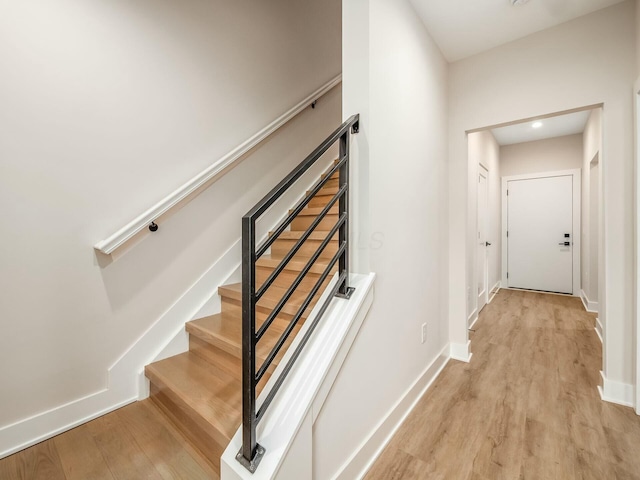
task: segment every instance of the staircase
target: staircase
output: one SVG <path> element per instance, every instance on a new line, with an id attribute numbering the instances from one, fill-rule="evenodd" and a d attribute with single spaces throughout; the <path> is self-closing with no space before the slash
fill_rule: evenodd
<path id="1" fill-rule="evenodd" d="M 218 288 L 222 306 L 221 313 L 186 323 L 186 330 L 190 334 L 189 351 L 148 365 L 144 371 L 151 384 L 150 398 L 172 421 L 194 448 L 198 449 L 216 472 L 220 471 L 220 457 L 240 425 L 242 405 L 241 362 L 242 347 L 241 334 L 241 283 L 222 286 Z M 272 246 L 270 252 L 262 256 L 256 263 L 256 287 L 261 286 L 327 203 L 338 192 L 338 174 L 336 173 L 317 193 L 291 223 L 291 229 L 282 233 Z M 259 301 L 256 311 L 257 326 L 261 325 L 331 229 L 337 220 L 337 207 L 333 207 Z M 337 233 L 303 280 L 260 342 L 257 357 L 260 365 L 302 304 L 307 295 L 327 266 L 327 261 L 337 253 Z M 258 386 L 258 391 L 263 389 L 271 373 L 293 339 L 292 335 Z M 320 290 L 304 314 L 301 321 L 307 318 L 324 289 Z M 300 330 L 300 324 L 295 327 L 295 334 Z"/>

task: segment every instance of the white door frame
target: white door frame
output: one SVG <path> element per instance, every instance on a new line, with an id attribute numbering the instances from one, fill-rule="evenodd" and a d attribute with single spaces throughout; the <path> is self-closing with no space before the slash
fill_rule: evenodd
<path id="1" fill-rule="evenodd" d="M 581 236 L 580 224 L 581 216 L 581 169 L 566 170 L 519 175 L 502 177 L 502 248 L 502 284 L 503 288 L 508 288 L 507 270 L 508 254 L 507 227 L 507 182 L 515 180 L 523 180 L 563 176 L 572 176 L 573 190 L 573 246 L 572 253 L 573 271 L 572 296 L 580 296 L 581 280 L 580 262 Z"/>
<path id="2" fill-rule="evenodd" d="M 635 411 L 640 416 L 640 223 L 639 219 L 640 215 L 640 193 L 638 190 L 640 187 L 640 85 L 640 78 L 635 82 L 634 91 L 635 100 L 634 103 L 634 118 L 635 122 L 634 129 L 634 152 L 636 178 L 634 191 L 635 199 L 635 213 L 634 217 L 635 231 L 635 257 L 636 261 L 635 270 L 636 298 L 635 305 L 635 337 L 634 341 L 635 365 Z"/>
<path id="3" fill-rule="evenodd" d="M 484 246 L 485 254 L 483 271 L 476 271 L 476 285 L 477 311 L 479 315 L 480 310 L 489 303 L 489 293 L 490 287 L 489 282 L 488 253 L 487 246 Z M 485 179 L 485 204 L 484 233 L 486 238 L 482 239 L 484 243 L 487 241 L 489 227 L 489 188 L 489 169 L 483 164 L 479 162 L 478 175 L 478 181 L 482 175 Z M 476 220 L 477 240 L 481 240 L 479 238 L 481 227 L 479 219 L 480 215 L 480 202 L 476 201 Z M 481 307 L 480 301 L 481 295 L 478 294 L 477 287 L 480 282 L 480 275 L 484 274 L 484 291 L 482 295 L 483 303 Z M 476 250 L 476 269 L 478 264 L 479 250 L 477 243 Z M 477 200 L 479 200 L 480 190 L 478 187 L 477 192 Z"/>

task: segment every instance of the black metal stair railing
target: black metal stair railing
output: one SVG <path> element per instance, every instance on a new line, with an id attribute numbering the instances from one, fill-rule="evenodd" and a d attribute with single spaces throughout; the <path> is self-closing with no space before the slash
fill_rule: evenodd
<path id="1" fill-rule="evenodd" d="M 242 425 L 243 446 L 235 458 L 253 473 L 256 469 L 265 451 L 257 442 L 256 428 L 303 349 L 328 306 L 333 296 L 348 298 L 353 290 L 348 284 L 349 236 L 349 156 L 350 134 L 359 131 L 359 115 L 353 115 L 335 131 L 253 208 L 242 218 L 242 394 L 243 398 Z M 337 142 L 339 142 L 339 156 L 338 161 L 274 231 L 271 236 L 256 249 L 256 221 L 276 201 L 313 165 Z M 295 218 L 337 171 L 339 175 L 338 190 L 260 287 L 256 289 L 256 263 L 269 249 Z M 336 203 L 338 204 L 338 219 L 260 327 L 256 330 L 256 305 Z M 258 344 L 333 238 L 338 233 L 338 248 L 292 318 L 259 368 L 256 362 Z M 326 300 L 320 308 L 259 408 L 256 395 L 258 385 L 328 277 L 336 264 L 338 265 L 338 280 Z"/>

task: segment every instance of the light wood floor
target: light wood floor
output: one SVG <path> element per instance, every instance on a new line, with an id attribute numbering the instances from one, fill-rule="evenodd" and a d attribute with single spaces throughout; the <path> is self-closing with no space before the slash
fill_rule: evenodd
<path id="1" fill-rule="evenodd" d="M 640 479 L 640 419 L 633 410 L 601 401 L 597 391 L 601 361 L 601 345 L 594 330 L 594 315 L 586 313 L 579 299 L 531 292 L 502 290 L 482 312 L 471 336 L 473 357 L 469 364 L 451 361 L 405 421 L 365 478 L 369 480 L 415 479 L 478 480 L 513 479 L 598 479 Z"/>
<path id="2" fill-rule="evenodd" d="M 579 299 L 527 292 L 502 290 L 482 312 L 471 336 L 473 357 L 469 364 L 451 361 L 410 415 L 367 475 L 365 479 L 432 479 L 436 480 L 555 479 L 640 479 L 640 418 L 630 409 L 601 401 L 596 390 L 601 366 L 601 346 L 593 329 L 594 315 L 586 314 Z M 0 480 L 189 479 L 219 478 L 204 459 L 191 449 L 181 435 L 150 401 L 146 400 L 128 406 L 0 461 Z"/>
<path id="3" fill-rule="evenodd" d="M 0 460 L 0 480 L 114 480 L 127 479 L 190 480 L 219 479 L 218 475 L 187 443 L 181 435 L 159 411 L 149 399 L 127 406 L 4 459 Z"/>

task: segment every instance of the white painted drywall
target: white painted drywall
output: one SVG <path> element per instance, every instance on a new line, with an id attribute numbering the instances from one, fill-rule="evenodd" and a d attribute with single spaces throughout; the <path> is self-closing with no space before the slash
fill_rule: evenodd
<path id="1" fill-rule="evenodd" d="M 355 46 L 369 45 L 369 30 L 370 32 L 368 0 L 352 0 L 343 4 L 343 84 L 343 121 L 357 113 L 361 116 L 359 133 L 351 138 L 351 147 L 350 178 L 352 185 L 350 192 L 350 208 L 351 212 L 350 235 L 355 249 L 350 252 L 350 264 L 354 272 L 370 273 L 370 258 L 369 251 L 375 239 L 371 231 L 369 187 L 370 179 L 369 153 L 370 117 L 370 57 L 367 51 Z"/>
<path id="2" fill-rule="evenodd" d="M 502 174 L 501 170 L 499 145 L 492 136 L 488 138 L 488 148 L 485 154 L 488 169 L 489 169 L 488 185 L 489 191 L 489 223 L 490 241 L 493 245 L 489 249 L 489 288 L 494 289 L 499 283 L 501 278 L 502 262 L 502 258 L 501 251 L 502 247 L 501 230 L 501 206 L 502 202 L 501 195 L 501 178 Z"/>
<path id="3" fill-rule="evenodd" d="M 468 153 L 470 161 L 469 178 L 470 197 L 477 198 L 478 168 L 479 163 L 483 165 L 488 169 L 488 234 L 487 239 L 492 245 L 487 248 L 489 271 L 489 290 L 493 289 L 500 281 L 502 264 L 501 247 L 501 178 L 503 174 L 501 170 L 501 149 L 491 131 L 485 130 L 479 132 L 469 133 L 468 138 Z M 471 295 L 467 295 L 467 317 L 475 316 L 478 302 L 476 289 L 474 286 L 471 290 Z M 474 263 L 466 266 L 472 274 L 472 278 L 477 278 L 477 250 L 470 256 L 469 261 Z M 469 228 L 477 232 L 477 215 L 469 215 Z"/>
<path id="4" fill-rule="evenodd" d="M 582 288 L 589 302 L 598 302 L 598 274 L 599 268 L 598 264 L 599 254 L 598 250 L 599 240 L 600 208 L 593 208 L 598 205 L 602 206 L 600 164 L 599 160 L 602 140 L 601 127 L 602 109 L 597 108 L 591 111 L 583 136 L 582 185 L 582 255 Z M 591 165 L 594 158 L 598 161 L 598 165 Z M 598 179 L 591 178 L 594 174 Z"/>
<path id="5" fill-rule="evenodd" d="M 360 168 L 361 178 L 369 187 L 354 193 L 370 203 L 371 241 L 367 244 L 371 270 L 377 273 L 374 303 L 318 417 L 314 429 L 314 478 L 333 478 L 376 430 L 377 422 L 382 422 L 447 345 L 447 142 L 447 64 L 408 0 L 359 0 L 344 3 L 343 75 L 345 106 L 345 117 L 357 111 L 369 113 L 362 122 L 368 137 L 355 136 L 354 142 L 368 141 L 368 158 L 364 157 L 361 147 L 356 162 L 366 163 L 367 175 Z M 368 97 L 355 91 L 361 83 L 370 87 Z M 421 345 L 421 326 L 427 324 L 427 340 Z M 354 32 L 367 32 L 352 43 Z"/>
<path id="6" fill-rule="evenodd" d="M 636 75 L 640 77 L 640 1 L 636 0 L 635 20 L 636 32 Z"/>
<path id="7" fill-rule="evenodd" d="M 583 156 L 583 134 L 576 134 L 548 139 L 504 146 L 500 147 L 501 176 L 511 176 L 582 168 Z"/>
<path id="8" fill-rule="evenodd" d="M 606 275 L 606 289 L 599 288 L 600 314 L 608 323 L 605 353 L 605 375 L 612 380 L 625 383 L 633 383 L 632 346 L 633 278 L 633 146 L 631 89 L 635 78 L 635 3 L 628 1 L 450 65 L 450 224 L 450 323 L 451 341 L 458 343 L 466 343 L 465 314 L 465 288 L 470 284 L 465 265 L 467 246 L 470 242 L 470 232 L 466 231 L 468 161 L 465 131 L 585 106 L 603 103 L 603 149 L 601 157 L 601 174 L 604 182 L 605 240 L 606 269 L 600 271 L 601 281 Z"/>
<path id="9" fill-rule="evenodd" d="M 0 319 L 0 364 L 12 366 L 0 372 L 0 427 L 107 388 L 107 370 L 240 236 L 240 217 L 340 123 L 341 93 L 338 87 L 267 142 L 249 158 L 194 201 L 160 224 L 160 230 L 112 261 L 96 257 L 92 246 L 280 115 L 305 96 L 341 71 L 340 2 L 300 2 L 293 0 L 234 2 L 96 0 L 91 2 L 56 0 L 45 2 L 3 2 L 0 11 L 0 100 L 0 233 L 3 239 L 0 254 Z"/>

